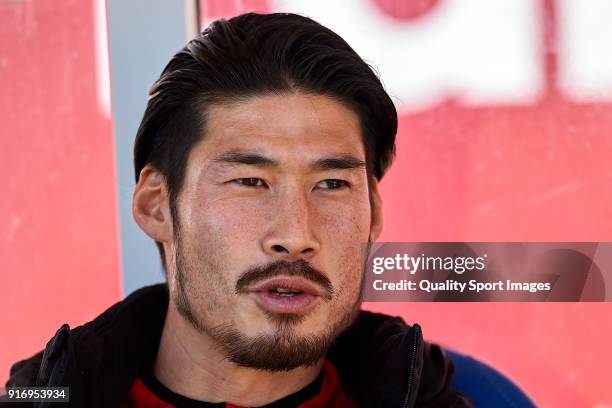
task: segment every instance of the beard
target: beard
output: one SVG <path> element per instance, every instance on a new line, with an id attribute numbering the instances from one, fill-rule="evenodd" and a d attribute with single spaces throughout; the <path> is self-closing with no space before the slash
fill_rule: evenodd
<path id="1" fill-rule="evenodd" d="M 298 367 L 314 365 L 323 358 L 341 332 L 351 324 L 354 318 L 351 313 L 347 313 L 331 327 L 321 334 L 315 335 L 297 336 L 290 326 L 295 324 L 293 320 L 279 324 L 276 331 L 271 334 L 263 334 L 252 337 L 247 337 L 229 323 L 214 328 L 209 333 L 229 361 L 244 367 L 270 371 L 289 371 Z"/>
<path id="2" fill-rule="evenodd" d="M 337 318 L 321 333 L 298 336 L 293 328 L 308 316 L 298 314 L 276 313 L 266 312 L 267 319 L 275 324 L 274 333 L 248 336 L 241 332 L 235 324 L 225 323 L 211 327 L 207 326 L 192 306 L 186 288 L 194 286 L 189 284 L 189 277 L 201 272 L 197 270 L 187 270 L 190 264 L 185 256 L 180 231 L 176 229 L 176 250 L 174 257 L 176 280 L 176 293 L 172 298 L 178 313 L 198 331 L 210 337 L 227 360 L 243 367 L 269 371 L 289 371 L 301 366 L 312 366 L 324 358 L 337 337 L 354 322 L 360 310 L 365 280 L 362 272 L 359 292 L 352 306 L 335 314 Z M 262 267 L 253 268 L 243 273 L 236 283 L 236 294 L 242 293 L 249 284 L 281 274 L 304 277 L 324 288 L 326 295 L 320 299 L 328 302 L 333 300 L 333 289 L 330 281 L 324 274 L 303 261 L 290 262 L 284 261 L 277 261 Z"/>

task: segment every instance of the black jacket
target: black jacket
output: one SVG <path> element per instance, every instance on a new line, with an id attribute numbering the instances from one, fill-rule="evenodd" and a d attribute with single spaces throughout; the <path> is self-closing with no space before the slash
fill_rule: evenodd
<path id="1" fill-rule="evenodd" d="M 156 355 L 168 304 L 168 292 L 165 283 L 140 289 L 111 307 L 93 321 L 72 330 L 64 324 L 48 343 L 44 351 L 13 365 L 7 386 L 70 386 L 70 407 L 116 407 L 125 400 L 133 383 L 143 367 L 149 367 Z M 338 338 L 327 358 L 334 363 L 346 392 L 364 407 L 470 407 L 469 400 L 452 387 L 453 366 L 440 347 L 424 342 L 419 325 L 407 326 L 401 318 L 362 311 L 354 324 Z M 40 403 L 39 407 L 46 407 L 48 403 Z M 57 407 L 67 407 L 64 402 Z"/>

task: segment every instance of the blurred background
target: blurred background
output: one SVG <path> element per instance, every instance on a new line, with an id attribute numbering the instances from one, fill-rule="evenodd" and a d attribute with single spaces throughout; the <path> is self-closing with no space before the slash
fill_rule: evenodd
<path id="1" fill-rule="evenodd" d="M 40 351 L 63 322 L 75 326 L 90 320 L 138 287 L 164 280 L 155 246 L 133 223 L 130 207 L 134 181 L 131 150 L 150 87 L 172 55 L 209 22 L 248 11 L 288 11 L 307 15 L 338 32 L 379 72 L 400 113 L 397 160 L 382 183 L 386 227 L 380 241 L 612 241 L 612 2 L 606 0 L 177 0 L 0 0 L 0 311 L 0 382 L 4 385 L 11 363 Z M 612 407 L 609 367 L 612 361 L 612 303 L 369 303 L 364 308 L 398 315 L 422 325 L 426 338 L 483 360 L 515 380 L 540 407 Z"/>

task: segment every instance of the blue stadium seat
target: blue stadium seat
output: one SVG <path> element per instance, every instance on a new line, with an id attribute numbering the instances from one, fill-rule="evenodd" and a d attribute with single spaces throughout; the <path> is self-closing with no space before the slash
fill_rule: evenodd
<path id="1" fill-rule="evenodd" d="M 446 349 L 445 350 L 454 363 L 455 367 L 455 377 L 453 383 L 456 388 L 473 401 L 476 407 L 515 408 L 531 408 L 536 406 L 519 387 L 498 371 L 487 365 L 471 357 Z"/>

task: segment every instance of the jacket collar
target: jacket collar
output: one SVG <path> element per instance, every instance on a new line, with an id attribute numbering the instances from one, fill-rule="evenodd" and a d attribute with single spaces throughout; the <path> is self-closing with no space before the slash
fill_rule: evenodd
<path id="1" fill-rule="evenodd" d="M 120 405 L 124 400 L 141 369 L 150 364 L 156 355 L 168 305 L 168 292 L 166 284 L 158 284 L 137 290 L 122 301 L 112 306 L 94 320 L 71 331 L 65 324 L 49 343 L 42 358 L 32 358 L 30 364 L 22 363 L 14 373 L 15 383 L 19 383 L 19 377 L 31 376 L 32 366 L 38 371 L 37 385 L 56 386 L 70 386 L 70 400 L 76 406 L 106 407 Z M 419 325 L 410 328 L 399 318 L 361 311 L 355 323 L 340 336 L 328 353 L 328 357 L 335 365 L 342 383 L 348 394 L 363 406 L 383 406 L 406 407 L 413 405 L 419 386 L 423 362 L 423 343 Z"/>

